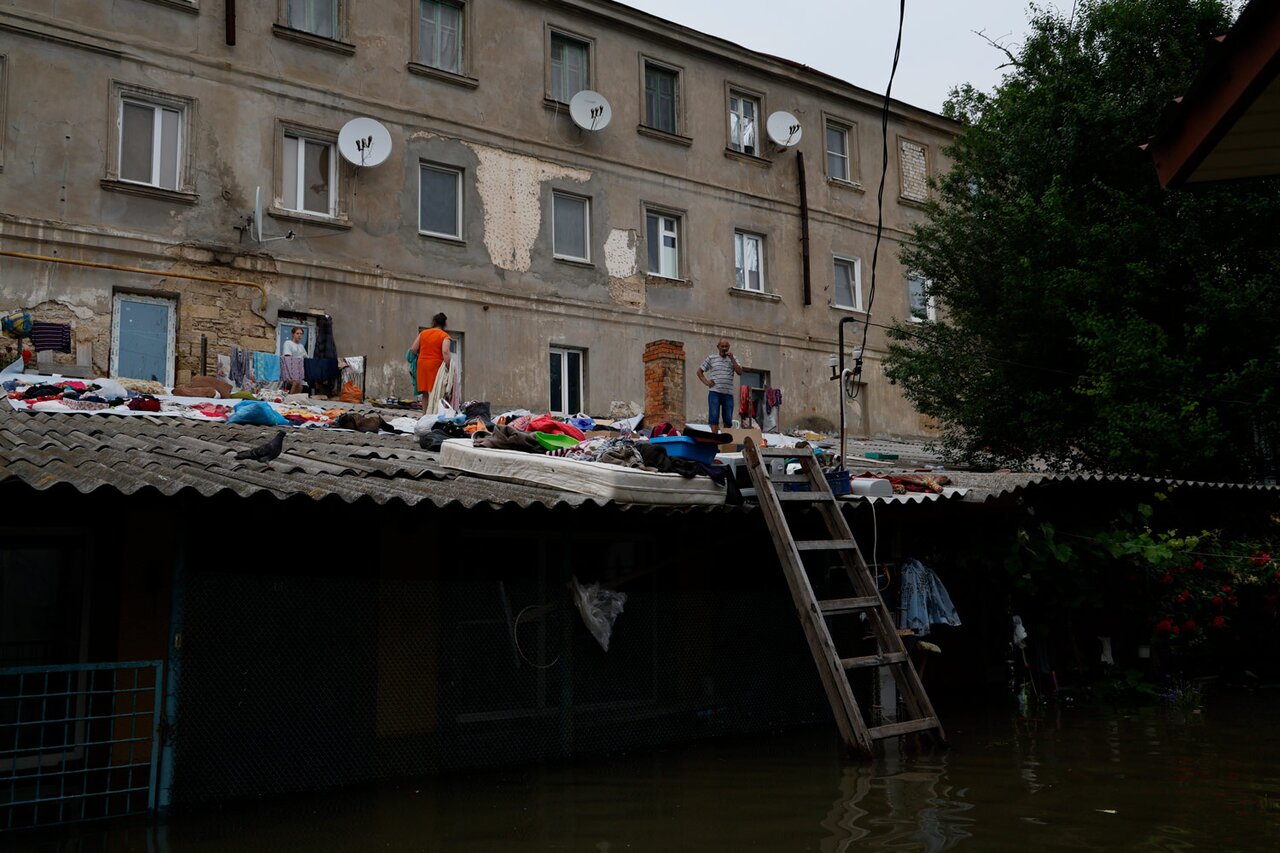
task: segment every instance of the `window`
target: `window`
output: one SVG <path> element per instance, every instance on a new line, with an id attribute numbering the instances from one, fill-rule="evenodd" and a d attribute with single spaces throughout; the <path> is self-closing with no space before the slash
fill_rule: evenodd
<path id="1" fill-rule="evenodd" d="M 552 100 L 568 103 L 577 92 L 590 88 L 589 55 L 589 43 L 553 31 L 550 38 L 550 70 L 551 74 L 550 89 Z"/>
<path id="2" fill-rule="evenodd" d="M 463 6 L 459 3 L 442 0 L 420 0 L 418 43 L 418 60 L 422 65 L 460 75 L 463 71 Z"/>
<path id="3" fill-rule="evenodd" d="M 849 152 L 849 128 L 829 122 L 826 125 L 826 152 L 827 174 L 830 179 L 848 182 L 852 181 Z"/>
<path id="4" fill-rule="evenodd" d="M 302 315 L 285 316 L 281 315 L 278 320 L 277 331 L 277 355 L 283 355 L 284 343 L 292 339 L 293 328 L 303 328 L 303 337 L 301 343 L 309 356 L 314 355 L 314 351 L 317 331 L 317 324 L 315 318 Z"/>
<path id="5" fill-rule="evenodd" d="M 837 257 L 834 262 L 834 281 L 833 304 L 838 307 L 859 311 L 863 310 L 860 285 L 860 263 L 858 259 L 841 258 Z"/>
<path id="6" fill-rule="evenodd" d="M 462 170 L 423 163 L 420 167 L 420 208 L 419 231 L 426 234 L 457 239 L 462 238 Z"/>
<path id="7" fill-rule="evenodd" d="M 589 261 L 590 224 L 589 219 L 589 202 L 587 198 L 553 192 L 553 255 L 558 258 L 583 261 Z"/>
<path id="8" fill-rule="evenodd" d="M 553 347 L 550 350 L 550 384 L 549 407 L 551 414 L 567 416 L 583 411 L 583 364 L 586 355 L 582 350 Z"/>
<path id="9" fill-rule="evenodd" d="M 296 133 L 285 132 L 283 149 L 282 206 L 288 210 L 325 216 L 334 216 L 336 212 L 336 161 L 333 142 L 314 139 Z"/>
<path id="10" fill-rule="evenodd" d="M 934 299 L 929 293 L 930 282 L 925 278 L 912 274 L 908 279 L 909 317 L 914 322 L 933 322 L 936 318 L 936 305 Z"/>
<path id="11" fill-rule="evenodd" d="M 179 186 L 182 114 L 179 110 L 122 98 L 119 122 L 120 135 L 119 152 L 119 176 L 121 180 L 174 190 Z"/>
<path id="12" fill-rule="evenodd" d="M 75 535 L 60 534 L 55 542 L 43 541 L 41 536 L 6 535 L 6 547 L 0 550 L 0 666 L 60 664 L 84 661 L 87 657 L 89 593 L 80 542 Z"/>
<path id="13" fill-rule="evenodd" d="M 131 294 L 116 294 L 113 306 L 110 376 L 157 381 L 166 386 L 172 386 L 174 377 L 176 305 L 172 299 Z"/>
<path id="14" fill-rule="evenodd" d="M 339 0 L 288 0 L 287 13 L 288 27 L 324 38 L 337 40 L 340 34 L 339 21 Z"/>
<path id="15" fill-rule="evenodd" d="M 929 195 L 929 152 L 927 146 L 909 139 L 899 138 L 899 147 L 900 198 L 905 201 L 919 203 L 927 202 Z"/>
<path id="16" fill-rule="evenodd" d="M 764 276 L 762 252 L 763 237 L 739 231 L 734 234 L 736 275 L 735 286 L 740 289 L 756 292 L 764 292 Z"/>
<path id="17" fill-rule="evenodd" d="M 648 273 L 672 279 L 680 277 L 680 232 L 681 218 L 677 215 L 660 212 L 646 212 L 646 244 L 648 259 Z"/>
<path id="18" fill-rule="evenodd" d="M 679 75 L 677 71 L 646 61 L 644 66 L 645 88 L 645 123 L 648 127 L 668 133 L 675 134 L 679 132 L 677 105 Z"/>
<path id="19" fill-rule="evenodd" d="M 729 97 L 729 146 L 732 150 L 749 155 L 758 156 L 758 123 L 760 112 L 760 104 L 759 99 L 731 89 Z"/>

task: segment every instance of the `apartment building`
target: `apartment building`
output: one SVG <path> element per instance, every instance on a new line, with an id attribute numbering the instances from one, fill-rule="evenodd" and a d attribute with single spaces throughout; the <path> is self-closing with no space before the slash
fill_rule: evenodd
<path id="1" fill-rule="evenodd" d="M 72 324 L 80 361 L 103 373 L 125 373 L 121 360 L 152 365 L 157 379 L 180 383 L 233 345 L 276 352 L 293 327 L 330 316 L 340 355 L 365 355 L 370 396 L 410 394 L 404 350 L 436 312 L 446 312 L 463 367 L 464 396 L 538 410 L 603 412 L 613 400 L 644 400 L 644 345 L 657 339 L 681 342 L 689 375 L 722 335 L 731 339 L 748 383 L 784 389 L 780 425 L 831 426 L 839 417 L 829 363 L 842 317 L 871 321 L 861 398 L 849 421 L 854 434 L 920 436 L 928 426 L 880 372 L 885 323 L 932 314 L 923 287 L 897 260 L 958 126 L 937 114 L 893 101 L 888 122 L 889 156 L 877 293 L 867 312 L 881 162 L 881 96 L 791 61 L 761 54 L 607 0 L 121 0 L 11 0 L 0 8 L 0 251 L 38 257 L 0 256 L 0 308 Z M 385 128 L 391 151 L 376 165 L 354 165 L 337 150 L 340 130 L 362 116 Z M 612 115 L 606 127 L 584 130 L 570 115 L 569 104 L 581 89 L 603 95 Z M 778 145 L 766 130 L 768 116 L 789 113 L 801 130 Z M 688 382 L 685 407 L 694 421 L 706 407 L 702 387 Z"/>

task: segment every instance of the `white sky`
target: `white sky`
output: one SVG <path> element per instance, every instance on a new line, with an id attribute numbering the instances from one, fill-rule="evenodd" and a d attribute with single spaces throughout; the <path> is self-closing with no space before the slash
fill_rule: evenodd
<path id="1" fill-rule="evenodd" d="M 884 93 L 892 61 L 899 7 L 897 0 L 619 0 L 627 5 L 755 50 L 797 61 L 866 89 Z M 966 81 L 989 91 L 1002 75 L 996 68 L 1006 58 L 974 33 L 980 30 L 1004 44 L 1021 44 L 1029 20 L 1028 0 L 907 0 L 901 57 L 893 89 L 895 99 L 938 112 L 950 89 Z M 1073 0 L 1037 0 L 1038 6 L 1070 10 Z"/>

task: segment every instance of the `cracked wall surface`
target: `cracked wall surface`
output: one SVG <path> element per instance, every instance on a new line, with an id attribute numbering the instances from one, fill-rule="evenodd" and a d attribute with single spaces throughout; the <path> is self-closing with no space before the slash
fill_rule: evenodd
<path id="1" fill-rule="evenodd" d="M 643 309 L 646 304 L 646 295 L 644 278 L 639 273 L 637 250 L 638 239 L 636 231 L 632 229 L 612 229 L 604 245 L 604 257 L 606 269 L 609 279 L 608 288 L 611 299 L 620 304 Z"/>

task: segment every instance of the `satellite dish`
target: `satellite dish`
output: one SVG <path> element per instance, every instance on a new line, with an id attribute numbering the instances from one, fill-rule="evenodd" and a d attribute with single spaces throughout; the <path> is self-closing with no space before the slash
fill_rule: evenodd
<path id="1" fill-rule="evenodd" d="M 579 128 L 592 132 L 602 130 L 607 127 L 611 119 L 611 108 L 606 98 L 597 92 L 589 90 L 583 90 L 574 95 L 569 104 L 570 117 Z"/>
<path id="2" fill-rule="evenodd" d="M 289 240 L 294 239 L 295 233 L 290 229 L 284 236 L 264 237 L 262 231 L 262 225 L 264 221 L 261 187 L 257 186 L 255 190 L 255 207 L 250 224 L 250 236 L 257 242 L 261 243 L 284 239 Z"/>
<path id="3" fill-rule="evenodd" d="M 784 111 L 776 111 L 769 115 L 766 124 L 767 135 L 774 143 L 783 148 L 789 148 L 799 143 L 802 136 L 802 128 L 798 119 L 791 113 Z"/>
<path id="4" fill-rule="evenodd" d="M 392 144 L 390 133 L 384 125 L 372 118 L 360 117 L 348 121 L 341 129 L 338 139 L 338 149 L 345 160 L 359 167 L 375 167 L 385 161 L 391 152 Z"/>

